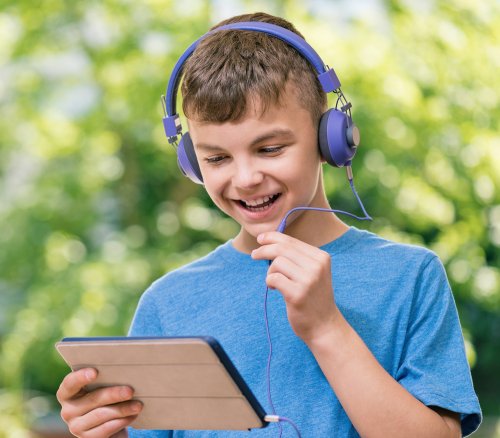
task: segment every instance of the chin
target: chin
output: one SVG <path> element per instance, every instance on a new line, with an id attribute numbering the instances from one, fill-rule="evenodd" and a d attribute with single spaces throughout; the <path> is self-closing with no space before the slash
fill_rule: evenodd
<path id="1" fill-rule="evenodd" d="M 261 234 L 265 232 L 276 231 L 278 227 L 278 223 L 274 224 L 263 224 L 256 227 L 252 227 L 249 229 L 245 229 L 246 234 L 254 238 L 255 239 Z"/>

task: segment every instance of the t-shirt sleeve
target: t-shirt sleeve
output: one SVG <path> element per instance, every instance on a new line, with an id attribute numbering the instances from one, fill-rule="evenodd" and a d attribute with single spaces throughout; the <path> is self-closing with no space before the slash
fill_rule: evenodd
<path id="1" fill-rule="evenodd" d="M 144 430 L 135 429 L 129 426 L 128 430 L 129 438 L 171 438 L 172 436 L 172 432 L 170 431 L 152 430 Z"/>
<path id="2" fill-rule="evenodd" d="M 162 330 L 158 313 L 158 309 L 154 295 L 155 294 L 154 283 L 141 297 L 135 312 L 128 334 L 130 336 L 160 336 L 165 335 Z"/>
<path id="3" fill-rule="evenodd" d="M 474 391 L 469 367 L 466 357 L 463 337 L 456 307 L 443 265 L 436 256 L 432 256 L 422 268 L 416 283 L 410 317 L 406 335 L 407 340 L 396 376 L 397 381 L 425 405 L 439 407 L 461 414 L 462 436 L 467 436 L 477 429 L 481 421 L 481 412 L 478 400 Z"/>

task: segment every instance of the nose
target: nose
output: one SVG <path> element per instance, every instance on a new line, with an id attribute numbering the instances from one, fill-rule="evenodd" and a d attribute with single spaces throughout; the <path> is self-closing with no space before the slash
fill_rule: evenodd
<path id="1" fill-rule="evenodd" d="M 233 176 L 232 178 L 233 186 L 237 188 L 248 189 L 254 187 L 262 182 L 263 178 L 263 174 L 254 161 L 246 157 L 235 163 Z"/>

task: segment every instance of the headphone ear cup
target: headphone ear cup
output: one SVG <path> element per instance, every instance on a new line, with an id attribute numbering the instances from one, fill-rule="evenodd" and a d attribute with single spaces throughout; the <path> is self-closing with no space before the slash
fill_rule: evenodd
<path id="1" fill-rule="evenodd" d="M 320 119 L 318 138 L 320 152 L 322 157 L 331 165 L 335 167 L 342 167 L 350 163 L 356 152 L 356 145 L 350 146 L 347 139 L 348 123 L 348 117 L 345 113 L 334 108 L 331 108 L 322 115 Z"/>
<path id="2" fill-rule="evenodd" d="M 177 151 L 177 162 L 180 169 L 183 174 L 194 182 L 198 184 L 203 184 L 203 180 L 194 148 L 189 132 L 186 132 L 182 137 L 178 146 Z"/>

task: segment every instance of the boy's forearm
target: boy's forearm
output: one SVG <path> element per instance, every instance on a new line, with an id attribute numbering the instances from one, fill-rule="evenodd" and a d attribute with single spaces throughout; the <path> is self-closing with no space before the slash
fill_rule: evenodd
<path id="1" fill-rule="evenodd" d="M 461 436 L 459 423 L 453 415 L 447 416 L 444 411 L 442 415 L 421 403 L 384 370 L 355 331 L 339 312 L 330 330 L 324 333 L 320 339 L 314 339 L 307 342 L 309 347 L 355 428 L 362 437 L 457 437 Z"/>

